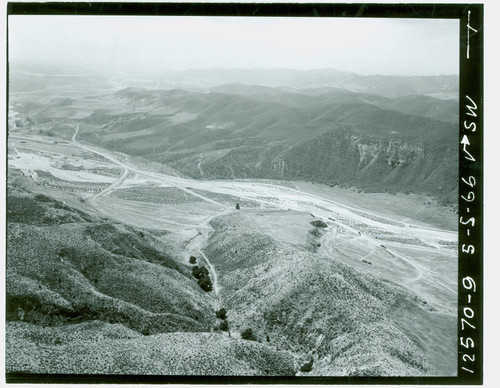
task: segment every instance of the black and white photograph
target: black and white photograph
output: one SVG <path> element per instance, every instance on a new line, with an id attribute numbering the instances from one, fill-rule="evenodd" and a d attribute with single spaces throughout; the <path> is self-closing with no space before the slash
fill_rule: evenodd
<path id="1" fill-rule="evenodd" d="M 99 13 L 93 3 L 80 4 L 86 11 L 73 12 L 68 8 L 23 13 L 20 2 L 8 16 L 6 259 L 5 373 L 12 376 L 104 376 L 202 377 L 345 378 L 450 378 L 478 374 L 480 341 L 470 332 L 479 328 L 480 278 L 470 274 L 459 275 L 462 254 L 479 263 L 480 248 L 467 240 L 480 226 L 473 213 L 479 186 L 477 143 L 481 95 L 463 92 L 464 62 L 479 51 L 469 43 L 480 26 L 464 27 L 465 7 L 449 17 L 424 17 L 407 7 L 375 17 L 337 12 L 321 11 L 288 16 L 278 7 L 277 15 L 228 11 L 195 12 L 156 14 L 151 9 L 133 14 L 120 11 Z"/>

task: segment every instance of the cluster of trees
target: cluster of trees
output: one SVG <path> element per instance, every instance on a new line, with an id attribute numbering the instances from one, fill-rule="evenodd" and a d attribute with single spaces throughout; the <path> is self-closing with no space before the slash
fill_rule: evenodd
<path id="1" fill-rule="evenodd" d="M 216 312 L 216 317 L 223 320 L 227 318 L 227 310 L 223 308 L 222 308 Z"/>
<path id="2" fill-rule="evenodd" d="M 213 285 L 210 279 L 208 269 L 204 266 L 199 267 L 197 266 L 193 266 L 192 273 L 195 278 L 198 279 L 198 284 L 205 292 L 209 292 L 213 290 Z"/>
<path id="3" fill-rule="evenodd" d="M 195 265 L 192 268 L 192 274 L 197 280 L 198 278 L 198 284 L 205 292 L 209 292 L 213 290 L 213 285 L 210 279 L 208 269 L 204 266 L 198 267 L 200 266 Z M 196 257 L 192 256 L 190 258 L 190 262 L 191 264 L 195 264 L 197 261 Z"/>

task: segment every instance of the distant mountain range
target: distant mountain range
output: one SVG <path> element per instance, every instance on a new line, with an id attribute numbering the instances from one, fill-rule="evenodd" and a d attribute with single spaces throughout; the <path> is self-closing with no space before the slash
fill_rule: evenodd
<path id="1" fill-rule="evenodd" d="M 331 69 L 300 70 L 292 69 L 194 69 L 174 71 L 167 71 L 148 74 L 115 74 L 106 69 L 92 69 L 81 66 L 9 61 L 10 88 L 14 91 L 32 88 L 39 88 L 41 84 L 50 80 L 60 82 L 70 81 L 80 84 L 84 81 L 91 82 L 92 86 L 121 88 L 134 87 L 150 89 L 170 89 L 177 88 L 194 91 L 201 91 L 205 89 L 230 84 L 237 84 L 258 87 L 279 88 L 286 91 L 304 90 L 309 88 L 323 90 L 327 88 L 335 88 L 387 97 L 400 97 L 414 95 L 430 95 L 445 99 L 458 99 L 459 84 L 457 75 L 413 76 L 363 75 Z"/>
<path id="2" fill-rule="evenodd" d="M 231 83 L 236 83 L 250 85 L 259 85 L 271 87 L 283 87 L 293 89 L 334 87 L 360 92 L 373 93 L 388 97 L 404 96 L 413 94 L 458 93 L 458 76 L 454 75 L 424 76 L 393 76 L 373 75 L 365 76 L 353 73 L 330 69 L 304 70 L 280 69 L 208 69 L 206 70 L 188 70 L 164 73 L 161 78 L 165 79 L 173 85 L 185 87 L 201 85 L 207 87 Z"/>

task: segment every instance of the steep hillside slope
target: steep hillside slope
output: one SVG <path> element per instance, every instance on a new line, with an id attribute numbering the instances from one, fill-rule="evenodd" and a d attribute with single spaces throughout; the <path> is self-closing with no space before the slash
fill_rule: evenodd
<path id="1" fill-rule="evenodd" d="M 206 331 L 212 324 L 212 310 L 209 301 L 189 274 L 189 269 L 182 258 L 172 253 L 171 247 L 163 245 L 147 232 L 134 230 L 125 226 L 102 221 L 87 215 L 85 220 L 78 219 L 77 211 L 62 203 L 44 196 L 35 197 L 11 195 L 8 199 L 7 292 L 7 311 L 8 319 L 51 325 L 98 319 L 109 322 L 119 322 L 143 334 L 173 331 Z"/>
<path id="2" fill-rule="evenodd" d="M 311 375 L 426 375 L 454 373 L 456 356 L 455 335 L 456 319 L 438 311 L 417 296 L 399 286 L 382 281 L 338 261 L 279 242 L 250 227 L 243 214 L 235 214 L 211 221 L 214 231 L 205 252 L 219 272 L 222 300 L 228 311 L 229 329 L 241 332 L 249 327 L 261 341 L 267 341 L 281 349 L 291 350 L 303 355 L 304 360 L 315 359 Z"/>
<path id="3" fill-rule="evenodd" d="M 456 203 L 458 171 L 458 146 L 452 133 L 452 125 L 449 131 L 437 135 L 427 134 L 422 136 L 422 141 L 413 140 L 408 138 L 393 138 L 389 140 L 356 134 L 352 130 L 341 129 L 330 131 L 311 140 L 297 144 L 274 158 L 272 162 L 272 169 L 279 172 L 280 179 L 305 179 L 329 184 L 354 185 L 372 191 L 411 192 L 432 194 L 445 203 Z"/>

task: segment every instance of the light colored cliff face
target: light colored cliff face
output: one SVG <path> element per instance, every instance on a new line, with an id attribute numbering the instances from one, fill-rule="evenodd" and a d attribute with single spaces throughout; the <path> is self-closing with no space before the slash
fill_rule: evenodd
<path id="1" fill-rule="evenodd" d="M 377 157 L 384 156 L 388 165 L 392 167 L 396 167 L 409 164 L 414 163 L 423 158 L 424 154 L 424 150 L 421 146 L 413 145 L 398 139 L 392 139 L 387 142 L 380 141 L 376 142 L 370 141 L 369 139 L 355 138 L 350 138 L 358 148 L 359 158 L 358 171 L 368 168 L 377 160 Z"/>
<path id="2" fill-rule="evenodd" d="M 350 133 L 350 131 L 339 130 L 326 133 L 311 140 L 293 146 L 271 161 L 270 169 L 276 178 L 294 180 L 309 180 L 321 183 L 355 186 L 372 191 L 409 192 L 421 193 L 452 198 L 456 191 L 457 159 L 455 147 L 449 141 L 447 145 L 439 142 L 420 143 L 412 139 L 398 138 L 381 139 Z"/>
<path id="3" fill-rule="evenodd" d="M 307 145 L 300 145 L 286 152 L 280 157 L 274 159 L 271 165 L 272 171 L 281 178 L 288 179 L 292 177 L 307 177 L 300 173 L 301 168 L 300 163 L 306 170 L 308 160 L 313 158 L 321 163 L 333 167 L 328 171 L 323 171 L 322 175 L 319 168 L 317 172 L 311 171 L 315 177 L 334 180 L 342 178 L 342 174 L 337 174 L 334 167 L 342 164 L 346 160 L 354 162 L 351 166 L 346 166 L 352 179 L 355 179 L 358 173 L 369 173 L 371 168 L 380 167 L 385 164 L 390 169 L 406 166 L 411 166 L 422 162 L 425 152 L 424 148 L 420 145 L 412 144 L 400 139 L 381 140 L 355 135 L 351 135 L 344 133 L 337 133 L 327 138 L 311 140 Z"/>

